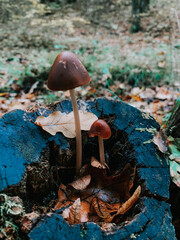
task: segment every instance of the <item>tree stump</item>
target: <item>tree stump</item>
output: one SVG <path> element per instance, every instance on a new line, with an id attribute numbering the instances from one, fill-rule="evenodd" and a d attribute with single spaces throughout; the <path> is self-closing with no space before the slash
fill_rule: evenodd
<path id="1" fill-rule="evenodd" d="M 159 125 L 153 118 L 131 106 L 122 102 L 109 101 L 104 99 L 99 99 L 92 102 L 79 101 L 79 107 L 95 114 L 100 118 L 106 120 L 110 125 L 112 132 L 112 137 L 105 141 L 105 155 L 109 166 L 111 170 L 122 169 L 128 161 L 135 165 L 137 170 L 134 184 L 134 188 L 141 184 L 142 190 L 140 198 L 131 211 L 131 215 L 128 221 L 119 225 L 114 224 L 110 230 L 102 231 L 98 225 L 94 223 L 88 223 L 78 224 L 70 226 L 63 218 L 61 214 L 62 210 L 47 213 L 31 231 L 29 234 L 30 239 L 118 239 L 130 239 L 134 238 L 139 239 L 176 239 L 169 205 L 167 201 L 169 198 L 169 186 L 170 182 L 169 169 L 166 160 L 156 147 L 152 140 L 155 132 L 159 130 Z M 59 110 L 68 113 L 72 111 L 72 107 L 70 101 L 64 101 L 46 108 L 41 108 L 34 112 L 26 112 L 18 110 L 9 113 L 3 116 L 0 121 L 0 191 L 18 195 L 31 201 L 42 201 L 52 193 L 57 192 L 59 182 L 72 182 L 75 172 L 75 139 L 67 139 L 60 132 L 53 136 L 45 132 L 33 123 L 38 116 L 42 115 L 47 116 L 52 112 Z M 89 138 L 87 132 L 82 132 L 83 140 L 83 164 L 90 161 L 91 156 L 99 157 L 97 139 L 93 138 Z"/>

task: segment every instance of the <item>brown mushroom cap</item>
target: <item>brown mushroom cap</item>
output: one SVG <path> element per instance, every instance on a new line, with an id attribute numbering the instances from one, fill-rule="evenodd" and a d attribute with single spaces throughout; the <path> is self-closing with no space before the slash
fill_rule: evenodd
<path id="1" fill-rule="evenodd" d="M 91 137 L 98 136 L 104 139 L 107 139 L 111 137 L 111 130 L 109 126 L 104 120 L 99 119 L 97 120 L 92 124 L 90 129 L 89 132 L 89 136 Z"/>
<path id="2" fill-rule="evenodd" d="M 61 52 L 56 58 L 51 68 L 48 79 L 48 83 L 47 84 L 48 88 L 54 91 L 59 90 L 69 90 L 87 84 L 90 80 L 89 74 L 83 65 L 77 57 L 76 55 L 71 52 L 67 51 L 63 52 Z"/>

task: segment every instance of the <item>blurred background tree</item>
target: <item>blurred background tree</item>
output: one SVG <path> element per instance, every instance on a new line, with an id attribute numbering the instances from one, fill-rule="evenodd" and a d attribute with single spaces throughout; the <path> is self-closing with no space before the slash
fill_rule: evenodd
<path id="1" fill-rule="evenodd" d="M 141 21 L 141 13 L 145 13 L 148 12 L 149 8 L 150 0 L 132 0 L 132 14 L 133 16 L 132 21 L 131 32 L 134 33 L 135 33 L 142 30 Z"/>

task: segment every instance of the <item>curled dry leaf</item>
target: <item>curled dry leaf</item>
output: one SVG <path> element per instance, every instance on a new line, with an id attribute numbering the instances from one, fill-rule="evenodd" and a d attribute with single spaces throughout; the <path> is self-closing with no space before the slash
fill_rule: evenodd
<path id="1" fill-rule="evenodd" d="M 59 187 L 58 194 L 58 199 L 54 208 L 54 210 L 60 209 L 68 206 L 71 206 L 78 197 L 79 199 L 79 196 L 75 194 L 76 193 L 70 191 L 65 185 L 61 184 Z"/>
<path id="2" fill-rule="evenodd" d="M 90 183 L 91 179 L 91 175 L 89 174 L 85 176 L 81 178 L 80 178 L 77 180 L 69 184 L 71 186 L 75 189 L 78 190 L 84 190 Z"/>
<path id="3" fill-rule="evenodd" d="M 107 218 L 111 218 L 111 216 L 107 208 L 106 203 L 97 197 L 94 197 L 92 201 L 92 208 L 93 206 L 96 212 L 99 217 L 104 219 Z"/>
<path id="4" fill-rule="evenodd" d="M 138 186 L 137 188 L 131 197 L 124 203 L 122 205 L 117 212 L 117 213 L 112 216 L 112 217 L 105 219 L 105 222 L 112 222 L 112 220 L 113 220 L 115 216 L 119 215 L 123 215 L 124 214 L 131 208 L 132 208 L 132 207 L 139 198 L 139 197 L 141 193 L 141 186 Z"/>
<path id="5" fill-rule="evenodd" d="M 49 117 L 40 116 L 36 119 L 35 124 L 39 126 L 52 135 L 54 135 L 58 132 L 62 132 L 63 133 L 65 137 L 72 138 L 76 137 L 75 129 L 74 116 L 73 112 L 66 114 L 59 111 L 57 111 L 47 116 Z M 79 114 L 81 125 L 81 130 L 89 130 L 93 122 L 97 120 L 98 119 L 96 115 L 92 113 L 88 112 L 86 112 L 84 113 L 83 111 L 79 110 Z"/>
<path id="6" fill-rule="evenodd" d="M 121 215 L 128 211 L 135 203 L 139 198 L 139 197 L 141 193 L 141 186 L 138 186 L 137 188 L 131 197 L 124 203 L 122 205 L 118 211 L 116 215 L 122 214 Z"/>
<path id="7" fill-rule="evenodd" d="M 162 130 L 160 129 L 156 134 L 155 136 L 154 134 L 153 140 L 154 144 L 156 144 L 159 150 L 163 153 L 165 153 L 167 150 L 167 142 Z"/>

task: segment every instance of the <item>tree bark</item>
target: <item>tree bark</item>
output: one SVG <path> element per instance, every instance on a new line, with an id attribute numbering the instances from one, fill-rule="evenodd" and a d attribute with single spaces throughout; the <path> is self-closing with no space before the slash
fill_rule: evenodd
<path id="1" fill-rule="evenodd" d="M 142 30 L 141 21 L 141 19 L 140 14 L 143 13 L 147 12 L 149 10 L 149 6 L 150 0 L 132 0 L 132 21 L 131 32 L 134 33 L 135 33 Z"/>
<path id="2" fill-rule="evenodd" d="M 148 11 L 149 9 L 149 5 L 150 1 L 148 0 L 132 0 L 132 13 L 135 14 L 143 13 Z"/>

